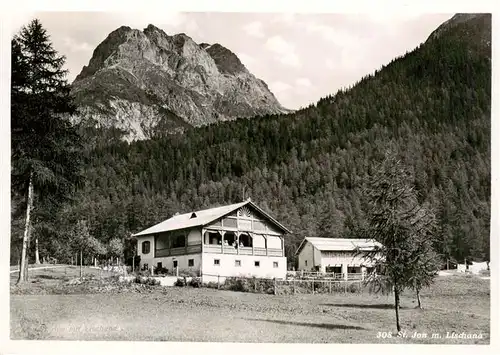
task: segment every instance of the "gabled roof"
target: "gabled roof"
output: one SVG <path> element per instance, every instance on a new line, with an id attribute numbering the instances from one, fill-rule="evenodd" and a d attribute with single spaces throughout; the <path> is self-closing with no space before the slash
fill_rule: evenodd
<path id="1" fill-rule="evenodd" d="M 320 251 L 353 251 L 358 248 L 361 250 L 368 250 L 372 249 L 376 246 L 381 247 L 381 244 L 372 239 L 360 239 L 338 238 L 326 238 L 306 237 L 301 243 L 298 248 L 296 254 L 300 253 L 301 250 L 306 243 L 307 242 L 311 243 L 314 247 Z"/>
<path id="2" fill-rule="evenodd" d="M 246 205 L 250 205 L 270 220 L 277 226 L 285 232 L 290 234 L 290 231 L 271 216 L 248 199 L 246 201 L 230 205 L 213 208 L 176 215 L 162 222 L 135 234 L 132 236 L 140 236 L 189 228 L 206 225 Z"/>

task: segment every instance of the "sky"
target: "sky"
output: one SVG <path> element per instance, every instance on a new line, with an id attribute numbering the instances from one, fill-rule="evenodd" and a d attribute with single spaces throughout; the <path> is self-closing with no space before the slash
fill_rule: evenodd
<path id="1" fill-rule="evenodd" d="M 35 17 L 39 18 L 51 37 L 55 49 L 66 56 L 70 82 L 89 61 L 95 48 L 114 30 L 123 25 L 142 30 L 150 23 L 170 34 L 185 33 L 197 43 L 219 43 L 234 52 L 251 73 L 266 82 L 281 104 L 290 110 L 305 107 L 325 96 L 336 92 L 340 89 L 354 84 L 364 76 L 373 72 L 396 57 L 412 50 L 426 39 L 432 31 L 454 14 L 403 13 L 391 14 L 294 13 L 168 12 L 159 11 L 158 13 L 60 12 L 37 12 L 26 15 L 17 22 L 23 24 Z"/>

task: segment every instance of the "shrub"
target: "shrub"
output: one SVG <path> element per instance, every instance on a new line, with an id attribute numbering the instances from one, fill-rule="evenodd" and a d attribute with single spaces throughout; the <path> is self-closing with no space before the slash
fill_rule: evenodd
<path id="1" fill-rule="evenodd" d="M 201 279 L 197 277 L 194 277 L 190 280 L 189 285 L 189 286 L 197 288 L 201 287 Z"/>
<path id="2" fill-rule="evenodd" d="M 160 281 L 155 279 L 151 277 L 146 277 L 138 275 L 137 275 L 134 280 L 133 282 L 136 283 L 140 284 L 156 286 L 160 285 Z"/>
<path id="3" fill-rule="evenodd" d="M 217 282 L 209 282 L 205 284 L 205 287 L 210 288 L 217 289 L 218 287 L 218 286 Z"/>
<path id="4" fill-rule="evenodd" d="M 236 278 L 230 277 L 232 278 L 226 278 L 224 285 L 224 289 L 229 290 L 243 292 L 248 292 L 250 291 L 249 284 L 247 280 L 247 279 Z"/>
<path id="5" fill-rule="evenodd" d="M 178 278 L 174 284 L 174 286 L 183 287 L 187 286 L 186 285 L 186 281 L 185 278 Z"/>
<path id="6" fill-rule="evenodd" d="M 359 293 L 361 289 L 359 284 L 355 283 L 353 283 L 348 286 L 348 291 L 352 293 Z"/>

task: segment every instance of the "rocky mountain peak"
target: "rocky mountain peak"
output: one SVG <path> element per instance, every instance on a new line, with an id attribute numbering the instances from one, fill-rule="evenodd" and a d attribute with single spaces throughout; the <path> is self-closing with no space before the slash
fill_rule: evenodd
<path id="1" fill-rule="evenodd" d="M 88 65 L 84 67 L 73 83 L 73 90 L 84 116 L 98 122 L 104 122 L 108 126 L 118 127 L 126 131 L 129 139 L 143 139 L 148 137 L 145 131 L 154 132 L 156 127 L 183 128 L 187 125 L 197 126 L 242 117 L 289 112 L 280 105 L 265 83 L 249 72 L 234 53 L 220 44 L 198 44 L 184 32 L 170 36 L 158 27 L 150 24 L 142 31 L 123 26 L 110 33 L 104 41 L 96 47 Z"/>
<path id="2" fill-rule="evenodd" d="M 210 55 L 214 60 L 220 72 L 226 74 L 231 74 L 244 73 L 248 72 L 247 70 L 236 55 L 228 49 L 217 43 L 206 47 L 205 49 Z"/>

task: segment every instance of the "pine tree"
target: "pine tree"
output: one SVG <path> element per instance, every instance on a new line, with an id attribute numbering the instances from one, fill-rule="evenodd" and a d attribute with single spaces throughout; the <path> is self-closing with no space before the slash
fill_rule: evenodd
<path id="1" fill-rule="evenodd" d="M 33 206 L 35 202 L 57 204 L 70 193 L 79 179 L 79 138 L 76 128 L 69 122 L 69 116 L 76 111 L 70 96 L 70 88 L 65 78 L 67 72 L 63 68 L 65 58 L 57 53 L 53 48 L 47 32 L 36 18 L 29 24 L 21 29 L 20 33 L 14 37 L 11 43 L 12 53 L 11 114 L 12 144 L 12 188 L 20 192 L 26 199 L 26 212 L 19 282 L 24 281 L 27 276 L 27 251 L 30 241 Z M 38 239 L 35 239 L 35 262 L 39 264 Z"/>
<path id="2" fill-rule="evenodd" d="M 381 271 L 382 276 L 369 280 L 374 282 L 379 281 L 392 287 L 395 299 L 396 326 L 398 333 L 401 329 L 399 317 L 400 295 L 407 288 L 413 288 L 417 293 L 418 299 L 420 289 L 424 286 L 429 284 L 435 274 L 435 265 L 430 261 L 435 260 L 432 248 L 432 239 L 435 227 L 435 218 L 432 212 L 426 206 L 419 203 L 413 184 L 413 177 L 394 152 L 389 151 L 378 170 L 371 176 L 366 191 L 370 207 L 368 213 L 369 226 L 366 231 L 366 237 L 372 237 L 382 245 L 371 252 L 365 252 L 366 258 L 373 262 L 376 268 Z"/>

